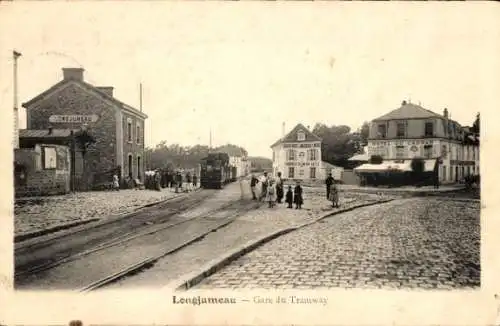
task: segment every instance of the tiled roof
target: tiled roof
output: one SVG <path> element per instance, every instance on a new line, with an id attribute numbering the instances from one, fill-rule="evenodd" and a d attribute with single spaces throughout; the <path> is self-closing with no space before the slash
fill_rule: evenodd
<path id="1" fill-rule="evenodd" d="M 305 134 L 305 140 L 302 142 L 321 141 L 321 138 L 316 135 L 303 125 L 304 124 L 299 123 L 284 137 L 275 142 L 271 147 L 273 147 L 281 143 L 292 143 L 299 142 L 297 139 L 297 133 L 302 130 Z"/>
<path id="2" fill-rule="evenodd" d="M 50 135 L 48 129 L 43 129 L 39 130 L 33 129 L 20 129 L 19 132 L 19 137 L 22 138 L 50 138 L 69 137 L 71 134 L 71 129 L 52 129 L 52 133 Z M 78 130 L 74 130 L 75 133 Z"/>
<path id="3" fill-rule="evenodd" d="M 380 121 L 400 119 L 423 118 L 435 118 L 433 117 L 445 118 L 441 115 L 426 109 L 418 105 L 411 103 L 406 103 L 399 108 L 392 111 L 388 113 L 373 120 L 374 121 Z"/>
<path id="4" fill-rule="evenodd" d="M 58 88 L 70 82 L 75 82 L 82 86 L 86 89 L 97 94 L 102 98 L 106 100 L 110 101 L 121 108 L 135 113 L 144 118 L 148 117 L 146 114 L 136 109 L 135 108 L 120 101 L 114 97 L 107 94 L 101 90 L 94 86 L 86 82 L 76 79 L 70 79 L 68 80 L 63 80 L 57 83 L 45 91 L 28 101 L 21 105 L 26 108 L 30 106 L 34 103 L 46 96 L 50 93 L 54 91 Z"/>

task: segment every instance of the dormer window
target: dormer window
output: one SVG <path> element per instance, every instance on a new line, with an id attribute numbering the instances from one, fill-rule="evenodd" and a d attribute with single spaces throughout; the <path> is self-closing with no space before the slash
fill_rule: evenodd
<path id="1" fill-rule="evenodd" d="M 300 141 L 305 141 L 305 133 L 303 131 L 299 131 L 297 134 L 297 140 Z"/>

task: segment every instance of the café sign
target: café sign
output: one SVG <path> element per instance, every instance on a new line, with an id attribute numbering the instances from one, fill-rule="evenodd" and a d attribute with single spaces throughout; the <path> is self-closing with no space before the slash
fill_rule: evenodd
<path id="1" fill-rule="evenodd" d="M 92 123 L 97 121 L 99 117 L 98 116 L 94 114 L 95 115 L 51 115 L 49 118 L 49 122 L 54 123 Z"/>
<path id="2" fill-rule="evenodd" d="M 295 166 L 299 167 L 310 166 L 317 167 L 319 166 L 319 162 L 313 162 L 315 161 L 307 162 L 299 162 L 289 161 L 284 163 L 286 164 L 284 165 L 289 166 Z"/>

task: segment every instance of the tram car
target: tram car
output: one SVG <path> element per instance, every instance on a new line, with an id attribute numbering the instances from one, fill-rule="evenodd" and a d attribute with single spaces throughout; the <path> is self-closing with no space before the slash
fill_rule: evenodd
<path id="1" fill-rule="evenodd" d="M 231 167 L 229 164 L 229 155 L 226 153 L 219 152 L 215 153 L 209 153 L 207 157 L 203 158 L 200 163 L 200 186 L 205 189 L 222 189 L 227 183 L 231 182 Z"/>

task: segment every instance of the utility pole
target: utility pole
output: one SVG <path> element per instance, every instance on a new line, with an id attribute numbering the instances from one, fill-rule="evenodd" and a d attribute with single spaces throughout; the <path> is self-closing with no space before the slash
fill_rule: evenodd
<path id="1" fill-rule="evenodd" d="M 14 82 L 13 89 L 14 87 L 13 94 L 13 98 L 14 120 L 14 136 L 13 145 L 14 149 L 20 148 L 19 147 L 19 126 L 18 103 L 18 79 L 17 72 L 18 68 L 17 61 L 18 59 L 21 55 L 22 54 L 14 50 L 13 53 L 14 64 L 13 67 L 13 76 Z"/>

